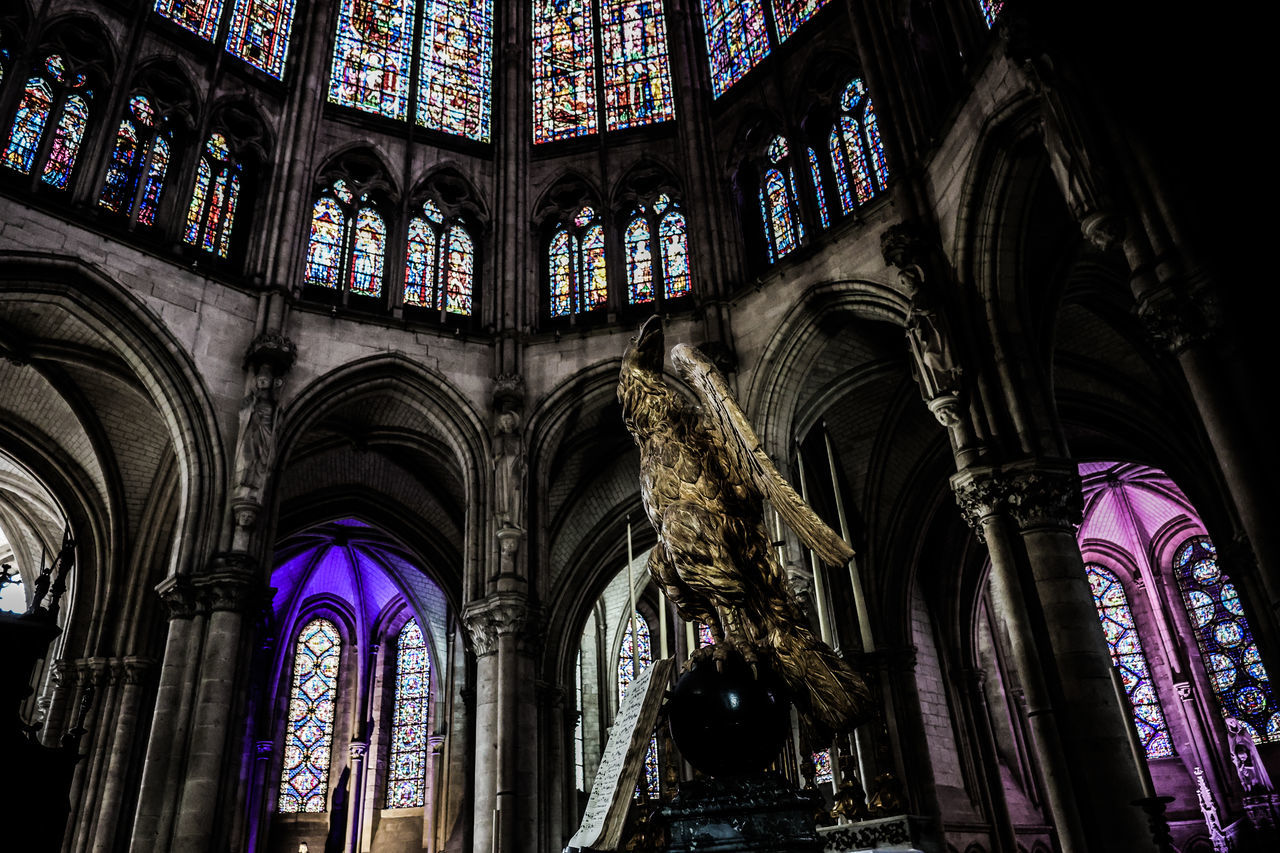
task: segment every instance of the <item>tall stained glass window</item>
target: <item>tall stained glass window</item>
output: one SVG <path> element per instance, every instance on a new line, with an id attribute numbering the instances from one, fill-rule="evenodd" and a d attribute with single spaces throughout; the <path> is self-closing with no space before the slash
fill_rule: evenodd
<path id="1" fill-rule="evenodd" d="M 633 623 L 628 624 L 619 653 L 618 670 L 618 688 L 620 701 L 635 678 L 652 663 L 649 628 L 641 615 L 636 611 Z M 636 798 L 657 799 L 659 795 L 659 764 L 657 737 L 651 739 L 645 760 L 645 781 L 643 786 L 637 786 Z"/>
<path id="2" fill-rule="evenodd" d="M 593 208 L 584 206 L 570 223 L 561 226 L 553 234 L 548 246 L 549 312 L 552 317 L 565 316 L 593 311 L 606 305 L 608 297 L 605 250 L 604 228 Z"/>
<path id="3" fill-rule="evenodd" d="M 336 626 L 328 619 L 318 618 L 310 621 L 300 632 L 295 649 L 293 675 L 285 736 L 284 755 L 278 809 L 282 813 L 323 812 L 326 808 L 341 641 Z"/>
<path id="4" fill-rule="evenodd" d="M 847 214 L 885 189 L 888 177 L 887 164 L 873 104 L 861 79 L 853 79 L 846 88 L 841 97 L 842 115 L 837 119 L 829 138 L 830 153 L 843 212 Z"/>
<path id="5" fill-rule="evenodd" d="M 429 713 L 430 709 L 430 666 L 426 640 L 418 622 L 414 619 L 405 624 L 398 637 L 395 694 L 386 800 L 386 808 L 419 807 L 425 804 Z"/>
<path id="6" fill-rule="evenodd" d="M 469 316 L 472 310 L 475 262 L 475 247 L 468 231 L 460 220 L 447 221 L 440 209 L 431 199 L 423 203 L 420 214 L 410 218 L 406 248 L 404 304 L 410 306 Z"/>
<path id="7" fill-rule="evenodd" d="M 640 204 L 632 212 L 632 217 L 624 235 L 628 289 L 628 304 L 639 304 L 674 299 L 687 295 L 691 289 L 691 281 L 686 220 L 679 208 L 666 194 L 660 194 L 651 205 Z M 657 244 L 652 238 L 656 231 Z"/>
<path id="8" fill-rule="evenodd" d="M 490 141 L 492 28 L 493 9 L 491 0 L 425 0 L 420 59 L 417 124 L 483 142 Z"/>
<path id="9" fill-rule="evenodd" d="M 223 6 L 223 0 L 156 0 L 155 8 L 156 12 L 210 42 L 215 36 Z"/>
<path id="10" fill-rule="evenodd" d="M 85 75 L 69 73 L 60 55 L 54 54 L 46 58 L 43 66 L 29 79 L 18 106 L 0 162 L 25 175 L 38 170 L 41 182 L 56 189 L 67 189 L 89 118 L 88 99 L 92 97 Z"/>
<path id="11" fill-rule="evenodd" d="M 387 237 L 385 222 L 366 194 L 358 198 L 344 180 L 338 179 L 318 197 L 314 205 L 304 276 L 305 284 L 345 291 L 363 297 L 380 297 L 382 293 Z"/>
<path id="12" fill-rule="evenodd" d="M 1208 537 L 1197 536 L 1184 543 L 1175 554 L 1173 570 L 1195 633 L 1202 658 L 1223 715 L 1241 721 L 1257 743 L 1280 741 L 1280 710 L 1237 589 L 1218 564 L 1216 549 Z"/>
<path id="13" fill-rule="evenodd" d="M 995 22 L 1003 8 L 1004 0 L 978 0 L 981 11 L 985 22 L 989 28 L 994 27 Z"/>
<path id="14" fill-rule="evenodd" d="M 787 142 L 782 136 L 775 136 L 769 144 L 766 153 L 769 164 L 764 173 L 760 194 L 762 216 L 770 261 L 781 258 L 795 249 L 805 235 L 797 205 L 795 173 L 790 161 L 790 150 Z"/>
<path id="15" fill-rule="evenodd" d="M 342 0 L 339 9 L 328 98 L 333 103 L 396 119 L 406 119 L 408 112 L 414 0 Z"/>
<path id="16" fill-rule="evenodd" d="M 534 0 L 533 11 L 534 142 L 541 143 L 594 134 L 600 127 L 612 131 L 674 119 L 674 104 L 668 56 L 664 13 L 661 0 Z M 600 21 L 600 58 L 596 57 L 596 20 Z"/>
<path id="17" fill-rule="evenodd" d="M 1118 578 L 1102 566 L 1089 563 L 1086 570 L 1096 608 L 1104 631 L 1113 663 L 1119 670 L 1137 730 L 1148 758 L 1168 757 L 1174 755 L 1168 730 L 1125 591 Z"/>
<path id="18" fill-rule="evenodd" d="M 834 782 L 834 775 L 830 749 L 825 749 L 812 753 L 812 758 L 815 772 L 814 779 L 815 784 L 831 783 Z"/>
<path id="19" fill-rule="evenodd" d="M 295 6 L 294 0 L 236 0 L 232 9 L 226 48 L 232 54 L 278 79 L 283 76 Z"/>
<path id="20" fill-rule="evenodd" d="M 131 98 L 126 116 L 119 125 L 106 176 L 98 201 L 99 205 L 114 213 L 131 218 L 136 209 L 138 222 L 147 225 L 154 224 L 160 193 L 163 188 L 170 155 L 169 132 L 162 127 L 163 119 L 158 120 L 152 103 L 145 95 L 136 95 Z"/>
<path id="21" fill-rule="evenodd" d="M 183 238 L 186 243 L 224 259 L 230 256 L 232 230 L 240 188 L 241 165 L 232 158 L 229 145 L 223 133 L 214 132 L 210 136 L 198 165 L 196 180 L 188 208 Z"/>
<path id="22" fill-rule="evenodd" d="M 764 58 L 770 52 L 770 43 L 765 24 L 763 0 L 702 0 L 702 12 L 713 91 L 716 97 L 720 96 Z"/>
<path id="23" fill-rule="evenodd" d="M 820 220 L 822 227 L 826 228 L 830 227 L 830 217 L 827 207 L 821 170 L 817 156 L 813 148 L 807 149 L 811 178 L 815 193 Z"/>

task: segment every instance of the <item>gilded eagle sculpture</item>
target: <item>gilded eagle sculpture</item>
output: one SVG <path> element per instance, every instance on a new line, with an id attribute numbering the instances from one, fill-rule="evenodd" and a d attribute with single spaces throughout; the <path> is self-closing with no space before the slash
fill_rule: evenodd
<path id="1" fill-rule="evenodd" d="M 791 591 L 765 528 L 763 500 L 767 499 L 791 529 L 828 564 L 841 565 L 853 557 L 853 549 L 825 524 L 776 470 L 719 370 L 695 347 L 679 344 L 670 353 L 679 376 L 698 393 L 702 406 L 691 406 L 663 381 L 664 337 L 659 317 L 646 321 L 624 356 L 617 390 L 626 426 L 641 450 L 641 500 L 659 538 L 648 559 L 648 570 L 685 620 L 706 623 L 716 640 L 715 655 L 735 649 L 749 660 L 764 660 L 782 677 L 814 743 L 856 725 L 868 705 L 869 693 L 862 679 L 812 632 L 800 604 Z"/>

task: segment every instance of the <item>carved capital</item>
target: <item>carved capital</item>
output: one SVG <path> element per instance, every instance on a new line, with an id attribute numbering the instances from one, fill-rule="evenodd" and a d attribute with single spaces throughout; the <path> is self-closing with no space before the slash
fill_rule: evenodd
<path id="1" fill-rule="evenodd" d="M 254 747 L 255 751 L 255 755 L 258 760 L 269 760 L 274 751 L 274 741 L 265 739 L 255 741 Z"/>
<path id="2" fill-rule="evenodd" d="M 965 521 L 975 532 L 980 542 L 985 542 L 985 533 L 982 523 L 986 518 L 996 515 L 1003 510 L 1006 490 L 1003 482 L 986 470 L 978 472 L 967 470 L 952 476 L 950 482 L 957 504 Z"/>
<path id="3" fill-rule="evenodd" d="M 248 612 L 258 604 L 262 590 L 257 573 L 248 557 L 244 555 L 228 554 L 217 557 L 209 572 L 191 579 L 199 594 L 201 602 L 209 611 Z"/>
<path id="4" fill-rule="evenodd" d="M 288 337 L 278 332 L 264 332 L 255 338 L 249 347 L 245 357 L 245 368 L 257 370 L 265 365 L 276 378 L 287 373 L 297 359 L 297 347 Z"/>
<path id="5" fill-rule="evenodd" d="M 933 243 L 925 228 L 916 222 L 901 222 L 883 230 L 880 238 L 882 257 L 887 265 L 903 269 L 914 266 L 928 267 L 933 253 Z"/>
<path id="6" fill-rule="evenodd" d="M 1189 680 L 1174 682 L 1174 687 L 1180 701 L 1191 701 L 1194 697 L 1194 686 Z"/>
<path id="7" fill-rule="evenodd" d="M 971 468 L 952 476 L 951 485 L 958 505 L 966 521 L 976 532 L 980 541 L 986 541 L 981 522 L 990 517 L 1005 513 L 1024 530 L 1045 527 L 1068 528 L 1081 522 L 1082 505 L 1079 476 L 1076 467 L 1067 463 L 1033 460 L 1004 467 Z"/>
<path id="8" fill-rule="evenodd" d="M 352 741 L 349 746 L 349 754 L 352 759 L 362 761 L 368 752 L 368 744 L 361 741 Z"/>
<path id="9" fill-rule="evenodd" d="M 471 640 L 474 653 L 479 658 L 493 654 L 497 650 L 500 637 L 514 635 L 526 643 L 536 634 L 537 616 L 524 593 L 508 592 L 498 592 L 465 606 L 462 615 L 463 623 Z"/>
<path id="10" fill-rule="evenodd" d="M 168 610 L 170 619 L 189 619 L 196 613 L 197 598 L 195 590 L 187 578 L 183 576 L 171 576 L 158 583 L 155 589 Z"/>
<path id="11" fill-rule="evenodd" d="M 542 707 L 553 710 L 564 709 L 567 693 L 566 689 L 561 685 L 543 681 L 538 681 L 535 685 L 536 696 L 539 703 Z"/>
<path id="12" fill-rule="evenodd" d="M 522 374 L 501 374 L 494 379 L 493 398 L 494 407 L 500 411 L 522 408 L 524 404 L 525 394 L 525 384 Z"/>
<path id="13" fill-rule="evenodd" d="M 122 675 L 124 683 L 128 685 L 136 685 L 144 683 L 154 670 L 156 662 L 153 658 L 137 656 L 127 656 L 122 659 Z"/>

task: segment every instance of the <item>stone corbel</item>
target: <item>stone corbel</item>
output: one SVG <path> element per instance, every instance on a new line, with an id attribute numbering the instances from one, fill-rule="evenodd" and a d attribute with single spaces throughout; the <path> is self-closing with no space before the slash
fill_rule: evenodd
<path id="1" fill-rule="evenodd" d="M 169 613 L 170 620 L 177 619 L 189 619 L 195 615 L 197 608 L 197 597 L 195 589 L 187 578 L 183 576 L 170 576 L 161 581 L 155 589 Z"/>
<path id="2" fill-rule="evenodd" d="M 200 603 L 210 612 L 224 611 L 246 613 L 257 607 L 262 591 L 257 572 L 250 561 L 237 554 L 227 554 L 216 558 L 210 572 L 193 578 L 192 582 L 198 593 Z"/>

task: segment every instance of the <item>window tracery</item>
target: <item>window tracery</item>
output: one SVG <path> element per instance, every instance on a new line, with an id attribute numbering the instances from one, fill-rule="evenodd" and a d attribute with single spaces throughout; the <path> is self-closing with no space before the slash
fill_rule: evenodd
<path id="1" fill-rule="evenodd" d="M 425 637 L 416 619 L 410 619 L 398 634 L 395 692 L 386 798 L 386 808 L 418 807 L 425 805 L 429 713 L 431 700 L 429 656 Z"/>
<path id="2" fill-rule="evenodd" d="M 804 226 L 799 214 L 796 187 L 795 171 L 790 158 L 790 148 L 785 138 L 779 135 L 773 137 L 766 149 L 767 164 L 759 191 L 759 198 L 768 259 L 771 263 L 785 256 L 798 247 L 804 238 Z"/>
<path id="3" fill-rule="evenodd" d="M 842 113 L 836 121 L 829 138 L 829 148 L 843 213 L 849 214 L 858 206 L 869 201 L 886 188 L 888 177 L 888 170 L 873 103 L 862 80 L 856 77 L 845 89 L 840 100 Z"/>
<path id="4" fill-rule="evenodd" d="M 410 219 L 406 251 L 404 305 L 469 316 L 472 310 L 475 264 L 475 245 L 465 225 L 458 219 L 447 219 L 436 203 L 428 198 L 422 205 L 421 212 Z"/>
<path id="5" fill-rule="evenodd" d="M 1173 562 L 1173 568 L 1209 679 L 1223 715 L 1238 719 L 1258 744 L 1280 740 L 1280 709 L 1276 705 L 1274 692 L 1236 587 L 1218 564 L 1216 548 L 1208 537 L 1197 535 L 1178 547 Z"/>
<path id="6" fill-rule="evenodd" d="M 154 105 L 145 95 L 137 94 L 130 99 L 127 113 L 118 128 L 103 187 L 99 195 L 98 204 L 110 211 L 130 218 L 144 225 L 153 225 L 169 162 L 172 136 L 164 116 L 157 116 Z"/>
<path id="7" fill-rule="evenodd" d="M 608 299 L 604 226 L 595 210 L 589 206 L 583 206 L 570 222 L 560 225 L 554 232 L 548 245 L 547 258 L 549 281 L 549 312 L 552 318 L 586 313 L 604 307 Z"/>
<path id="8" fill-rule="evenodd" d="M 336 696 L 340 659 L 341 639 L 336 627 L 329 619 L 317 618 L 307 623 L 299 633 L 294 656 L 294 669 L 288 712 L 278 809 L 281 813 L 322 812 L 326 810 Z"/>
<path id="9" fill-rule="evenodd" d="M 764 0 L 702 0 L 701 7 L 713 92 L 717 99 L 769 54 L 773 46 L 784 43 L 804 24 L 826 5 L 827 0 L 769 0 L 767 16 Z"/>
<path id="10" fill-rule="evenodd" d="M 345 180 L 337 179 L 320 194 L 314 205 L 303 283 L 361 297 L 377 298 L 382 295 L 383 287 L 387 232 L 385 221 L 366 192 L 357 197 Z"/>
<path id="11" fill-rule="evenodd" d="M 225 12 L 228 18 L 225 48 L 231 54 L 277 79 L 283 78 L 295 8 L 295 0 L 235 0 L 229 5 L 222 0 L 155 0 L 155 12 L 208 42 L 214 42 Z"/>
<path id="12" fill-rule="evenodd" d="M 1124 588 L 1116 576 L 1101 565 L 1091 563 L 1086 565 L 1086 573 L 1114 666 L 1118 668 L 1139 736 L 1148 758 L 1168 757 L 1174 754 L 1166 722 Z"/>
<path id="13" fill-rule="evenodd" d="M 240 190 L 241 164 L 233 158 L 226 136 L 215 131 L 210 136 L 199 161 L 196 180 L 188 207 L 183 238 L 186 243 L 224 259 L 230 257 L 231 237 Z"/>
<path id="14" fill-rule="evenodd" d="M 29 79 L 18 106 L 10 131 L 6 147 L 0 157 L 5 166 L 22 174 L 31 174 L 38 169 L 41 182 L 56 189 L 66 190 L 78 155 L 89 117 L 89 100 L 93 96 L 85 74 L 70 71 L 59 54 L 50 54 L 42 66 Z"/>
<path id="15" fill-rule="evenodd" d="M 674 102 L 669 64 L 664 12 L 660 0 L 599 0 L 598 7 L 595 0 L 538 0 L 533 7 L 533 57 L 534 143 L 543 143 L 594 134 L 600 126 L 610 131 L 673 120 Z"/>
<path id="16" fill-rule="evenodd" d="M 691 288 L 691 279 L 686 220 L 678 205 L 665 193 L 657 196 L 651 204 L 638 204 L 631 212 L 631 218 L 624 235 L 628 290 L 628 304 L 664 303 L 688 295 Z M 652 239 L 656 232 L 657 242 Z"/>

